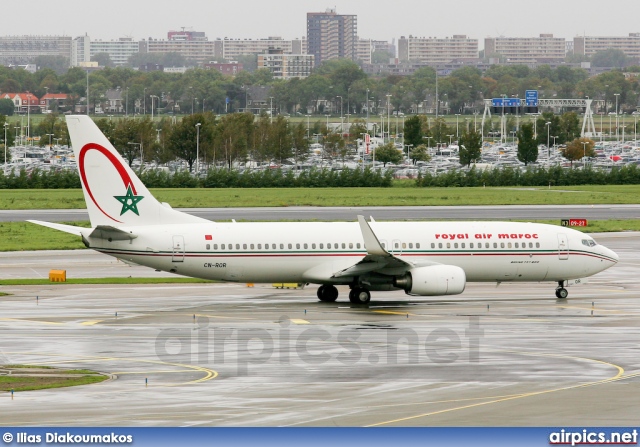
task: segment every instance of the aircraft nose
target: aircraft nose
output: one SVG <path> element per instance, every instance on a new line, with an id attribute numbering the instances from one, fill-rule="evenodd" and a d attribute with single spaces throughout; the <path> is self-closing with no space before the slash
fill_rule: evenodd
<path id="1" fill-rule="evenodd" d="M 611 259 L 614 263 L 617 263 L 619 260 L 619 256 L 612 250 L 608 248 L 604 247 L 603 248 L 603 254 L 607 257 Z"/>

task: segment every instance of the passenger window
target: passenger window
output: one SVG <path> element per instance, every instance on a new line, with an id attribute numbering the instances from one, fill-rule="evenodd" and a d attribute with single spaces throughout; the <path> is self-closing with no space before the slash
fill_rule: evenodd
<path id="1" fill-rule="evenodd" d="M 540 248 L 540 243 L 538 242 L 536 242 L 536 248 Z"/>
<path id="2" fill-rule="evenodd" d="M 496 248 L 498 248 L 498 244 L 495 242 L 494 241 L 493 246 L 494 250 Z"/>
<path id="3" fill-rule="evenodd" d="M 337 249 L 339 248 L 339 244 L 338 243 L 334 243 L 334 248 Z"/>
<path id="4" fill-rule="evenodd" d="M 448 242 L 447 245 L 447 249 L 450 249 L 451 247 L 451 243 Z"/>
<path id="5" fill-rule="evenodd" d="M 485 248 L 488 249 L 490 248 L 490 243 L 486 242 L 488 243 L 485 243 Z"/>
<path id="6" fill-rule="evenodd" d="M 402 248 L 405 249 L 407 248 L 406 243 L 403 242 L 402 244 Z"/>
<path id="7" fill-rule="evenodd" d="M 291 243 L 288 244 L 288 249 L 292 249 L 293 248 Z"/>
<path id="8" fill-rule="evenodd" d="M 213 247 L 214 250 L 217 250 L 218 249 L 218 245 L 216 244 L 214 244 Z"/>
<path id="9" fill-rule="evenodd" d="M 431 248 L 434 249 L 435 247 L 435 243 L 431 243 Z"/>
<path id="10" fill-rule="evenodd" d="M 503 241 L 500 245 L 501 248 L 505 248 L 505 244 Z"/>
<path id="11" fill-rule="evenodd" d="M 240 244 L 236 244 L 236 249 L 239 250 L 240 248 Z"/>
<path id="12" fill-rule="evenodd" d="M 357 249 L 360 249 L 361 248 L 361 244 L 359 243 L 356 244 Z"/>
<path id="13" fill-rule="evenodd" d="M 443 244 L 441 243 L 439 243 L 438 246 L 438 248 L 442 249 L 443 248 Z"/>
<path id="14" fill-rule="evenodd" d="M 386 243 L 385 242 L 381 242 L 381 244 L 382 248 L 386 248 Z"/>
<path id="15" fill-rule="evenodd" d="M 349 243 L 349 249 L 353 249 L 353 243 Z"/>
<path id="16" fill-rule="evenodd" d="M 512 243 L 510 242 L 507 244 L 508 248 L 512 248 Z"/>
<path id="17" fill-rule="evenodd" d="M 314 243 L 312 243 L 312 249 L 316 249 L 316 244 Z"/>
<path id="18" fill-rule="evenodd" d="M 461 243 L 461 248 L 464 249 L 465 247 L 465 243 Z"/>
<path id="19" fill-rule="evenodd" d="M 322 243 L 320 243 L 319 246 L 320 249 L 323 249 L 324 248 L 324 244 Z"/>
<path id="20" fill-rule="evenodd" d="M 416 243 L 416 248 L 419 249 L 420 249 L 420 243 Z"/>
<path id="21" fill-rule="evenodd" d="M 280 245 L 280 249 L 284 249 L 284 244 L 281 243 Z"/>
<path id="22" fill-rule="evenodd" d="M 346 248 L 346 244 L 344 243 L 341 244 L 343 250 L 344 249 Z"/>
<path id="23" fill-rule="evenodd" d="M 515 248 L 518 249 L 519 248 L 519 244 L 517 241 L 515 244 Z"/>
<path id="24" fill-rule="evenodd" d="M 210 244 L 206 244 L 206 249 L 209 250 L 210 250 Z"/>
<path id="25" fill-rule="evenodd" d="M 224 250 L 225 248 L 225 244 L 221 244 L 221 249 Z"/>
<path id="26" fill-rule="evenodd" d="M 458 243 L 454 243 L 454 248 L 457 249 L 458 247 Z"/>
<path id="27" fill-rule="evenodd" d="M 254 248 L 254 244 L 250 244 L 250 249 L 253 250 Z"/>
<path id="28" fill-rule="evenodd" d="M 397 243 L 398 242 L 394 243 L 394 248 L 398 249 L 399 248 L 399 244 Z"/>

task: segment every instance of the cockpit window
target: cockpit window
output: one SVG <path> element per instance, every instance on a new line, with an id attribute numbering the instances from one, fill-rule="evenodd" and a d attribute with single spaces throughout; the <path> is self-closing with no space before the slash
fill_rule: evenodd
<path id="1" fill-rule="evenodd" d="M 582 244 L 588 247 L 592 247 L 596 245 L 595 241 L 591 239 L 583 239 L 582 242 Z"/>

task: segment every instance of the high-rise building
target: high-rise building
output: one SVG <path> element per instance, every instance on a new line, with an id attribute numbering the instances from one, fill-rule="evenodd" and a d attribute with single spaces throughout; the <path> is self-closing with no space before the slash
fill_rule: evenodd
<path id="1" fill-rule="evenodd" d="M 357 28 L 357 15 L 338 15 L 335 9 L 328 9 L 323 13 L 307 13 L 307 52 L 315 56 L 315 65 L 318 66 L 324 61 L 336 58 L 345 58 L 353 60 L 357 60 L 357 47 L 358 43 Z"/>
<path id="2" fill-rule="evenodd" d="M 356 50 L 356 60 L 365 64 L 372 64 L 372 54 L 377 51 L 388 53 L 388 59 L 395 57 L 395 52 L 392 45 L 386 41 L 378 41 L 370 39 L 364 39 L 360 38 L 357 43 Z"/>
<path id="3" fill-rule="evenodd" d="M 591 56 L 597 52 L 612 49 L 617 49 L 623 51 L 625 55 L 631 58 L 640 58 L 640 33 L 629 33 L 629 36 L 625 37 L 582 36 L 574 38 L 574 53 L 582 55 Z"/>
<path id="4" fill-rule="evenodd" d="M 408 38 L 403 36 L 398 40 L 398 57 L 401 62 L 421 62 L 429 64 L 443 64 L 458 59 L 469 59 L 478 57 L 478 40 L 469 38 L 465 35 L 454 35 L 452 38 L 418 37 L 409 36 Z"/>
<path id="5" fill-rule="evenodd" d="M 91 54 L 90 51 L 90 38 L 87 33 L 83 36 L 80 36 L 73 39 L 72 46 L 71 63 L 69 64 L 73 67 L 80 66 L 81 64 L 89 62 Z"/>
<path id="6" fill-rule="evenodd" d="M 72 38 L 69 36 L 45 36 L 23 35 L 21 36 L 0 36 L 0 65 L 21 65 L 33 63 L 38 56 L 59 56 L 67 58 L 70 63 L 72 56 Z"/>
<path id="7" fill-rule="evenodd" d="M 490 57 L 499 56 L 505 58 L 507 63 L 518 64 L 526 64 L 535 63 L 539 61 L 560 60 L 564 59 L 566 55 L 566 42 L 564 38 L 553 37 L 553 34 L 540 34 L 540 37 L 507 37 L 485 38 L 485 57 Z"/>

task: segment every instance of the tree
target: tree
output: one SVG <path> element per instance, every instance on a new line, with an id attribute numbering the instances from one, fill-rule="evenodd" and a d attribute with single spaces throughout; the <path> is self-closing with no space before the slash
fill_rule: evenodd
<path id="1" fill-rule="evenodd" d="M 460 164 L 468 166 L 473 162 L 477 162 L 481 157 L 482 139 L 482 135 L 474 130 L 470 130 L 469 132 L 465 132 L 460 139 L 459 154 Z"/>
<path id="2" fill-rule="evenodd" d="M 594 67 L 621 68 L 624 68 L 628 62 L 628 58 L 622 50 L 618 49 L 609 48 L 609 49 L 596 52 L 591 58 L 591 62 Z"/>
<path id="3" fill-rule="evenodd" d="M 97 53 L 91 57 L 91 60 L 98 63 L 99 66 L 106 67 L 114 67 L 115 65 L 112 61 L 109 54 L 107 53 Z"/>
<path id="4" fill-rule="evenodd" d="M 410 152 L 410 158 L 414 165 L 418 161 L 422 161 L 426 162 L 432 159 L 430 155 L 429 155 L 427 146 L 425 144 L 421 144 L 412 148 Z"/>
<path id="5" fill-rule="evenodd" d="M 419 146 L 423 144 L 422 122 L 421 117 L 417 115 L 405 120 L 404 131 L 404 140 L 405 144 L 410 144 L 417 148 Z"/>
<path id="6" fill-rule="evenodd" d="M 61 75 L 68 71 L 70 65 L 69 58 L 62 56 L 54 56 L 40 55 L 35 58 L 35 64 L 39 70 L 46 69 L 50 69 Z"/>
<path id="7" fill-rule="evenodd" d="M 587 157 L 595 157 L 595 142 L 588 138 L 578 138 L 574 140 L 569 143 L 561 150 L 563 157 L 570 161 L 572 166 L 573 160 L 579 160 L 586 156 Z"/>
<path id="8" fill-rule="evenodd" d="M 7 98 L 2 98 L 4 99 L 0 99 L 0 115 L 11 116 L 14 114 L 14 104 L 12 100 Z"/>
<path id="9" fill-rule="evenodd" d="M 198 138 L 198 131 L 196 127 L 197 122 L 201 124 L 200 133 L 200 141 L 201 145 L 209 136 L 210 132 L 207 128 L 207 123 L 203 114 L 195 114 L 186 116 L 177 124 L 173 128 L 167 140 L 167 142 L 174 155 L 184 160 L 188 163 L 190 172 L 192 171 L 194 162 L 196 161 L 197 152 Z"/>
<path id="10" fill-rule="evenodd" d="M 530 123 L 524 123 L 521 127 L 518 133 L 518 160 L 525 164 L 525 166 L 536 161 L 538 156 L 538 145 L 534 138 L 533 129 L 533 125 Z"/>
<path id="11" fill-rule="evenodd" d="M 382 162 L 385 167 L 387 163 L 392 163 L 396 164 L 402 161 L 403 155 L 395 146 L 392 142 L 386 144 L 378 147 L 375 152 L 376 160 Z"/>

